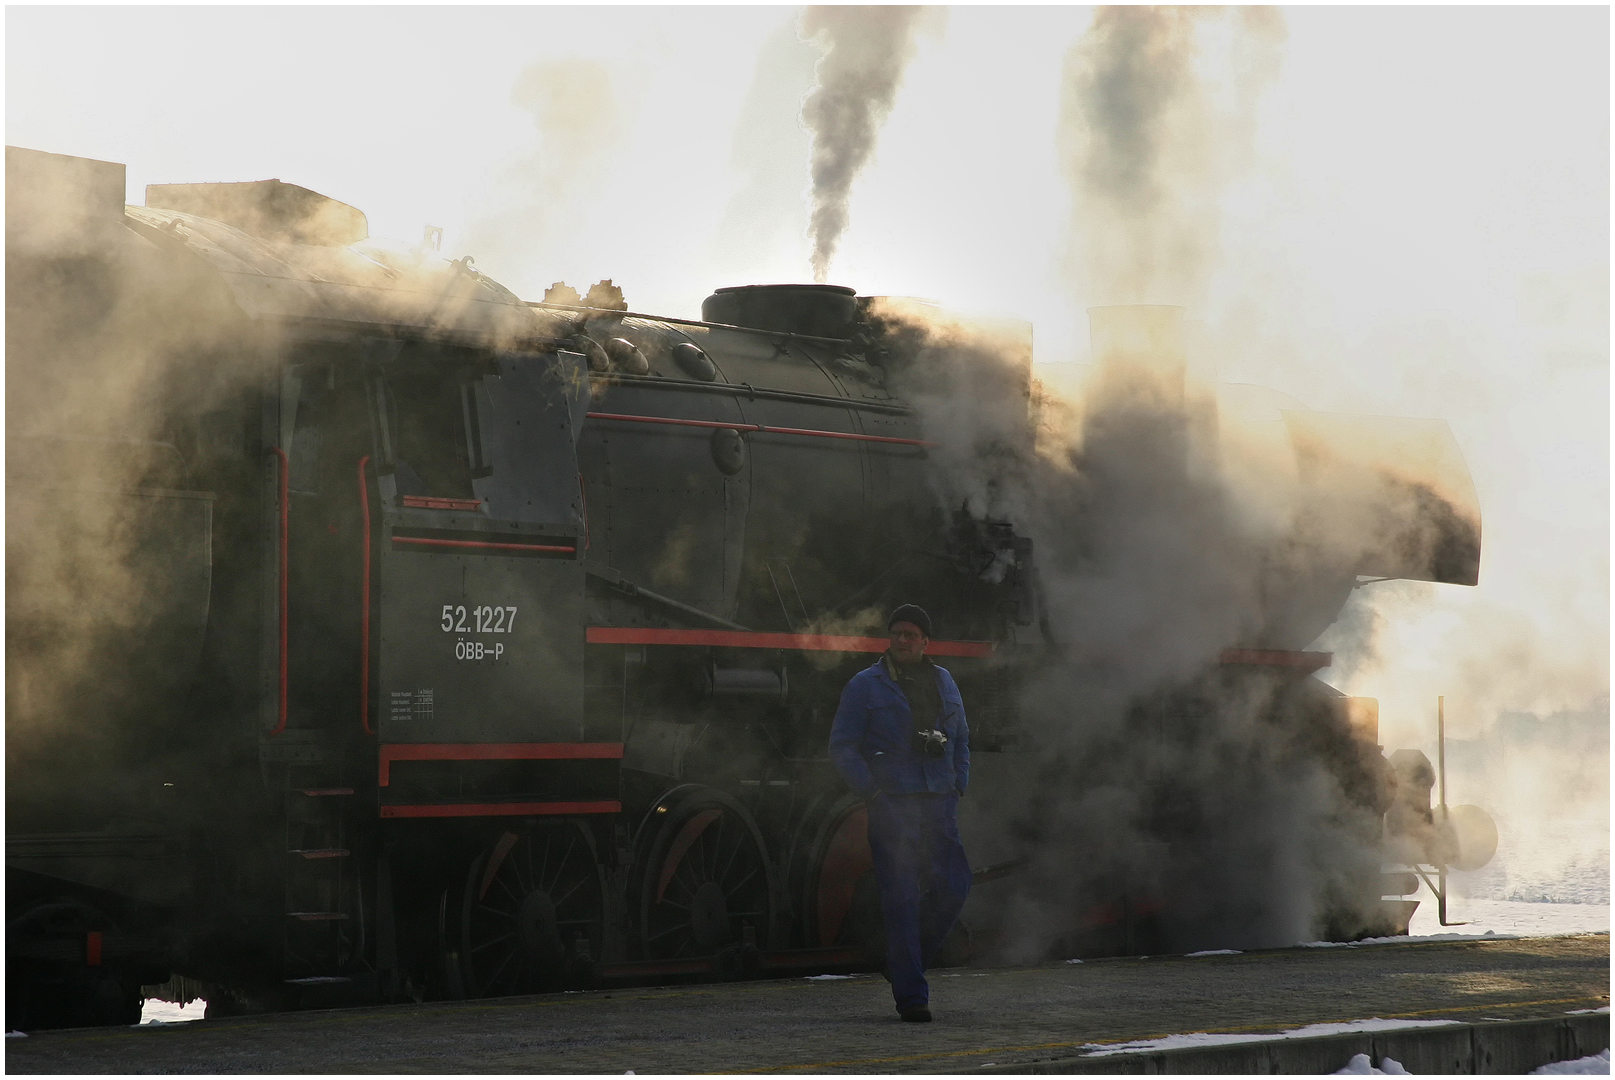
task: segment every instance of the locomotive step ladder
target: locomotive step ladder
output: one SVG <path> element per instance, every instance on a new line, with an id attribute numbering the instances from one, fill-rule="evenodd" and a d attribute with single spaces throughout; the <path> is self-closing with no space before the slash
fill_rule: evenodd
<path id="1" fill-rule="evenodd" d="M 285 810 L 283 976 L 286 983 L 303 986 L 349 982 L 351 967 L 362 949 L 362 919 L 356 917 L 359 885 L 349 844 L 347 819 L 354 809 L 354 788 L 343 781 L 338 764 L 324 763 L 289 763 L 286 771 Z"/>

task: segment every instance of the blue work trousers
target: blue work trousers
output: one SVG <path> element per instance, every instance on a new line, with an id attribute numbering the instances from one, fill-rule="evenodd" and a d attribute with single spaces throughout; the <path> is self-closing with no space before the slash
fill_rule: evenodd
<path id="1" fill-rule="evenodd" d="M 868 835 L 885 928 L 887 973 L 898 1010 L 928 1005 L 928 985 L 924 975 L 959 916 L 971 886 L 972 874 L 958 831 L 956 815 L 958 795 L 919 793 L 900 795 L 879 794 L 868 801 Z"/>

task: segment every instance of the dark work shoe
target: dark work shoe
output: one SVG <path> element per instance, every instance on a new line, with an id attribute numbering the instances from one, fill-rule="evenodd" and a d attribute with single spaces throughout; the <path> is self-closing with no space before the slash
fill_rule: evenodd
<path id="1" fill-rule="evenodd" d="M 900 1019 L 907 1022 L 931 1022 L 933 1018 L 928 1006 L 915 1006 L 907 1009 L 900 1010 Z"/>

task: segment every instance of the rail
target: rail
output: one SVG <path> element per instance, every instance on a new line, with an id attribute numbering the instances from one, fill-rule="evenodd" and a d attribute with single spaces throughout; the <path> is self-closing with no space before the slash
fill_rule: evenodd
<path id="1" fill-rule="evenodd" d="M 935 447 L 937 443 L 923 440 L 845 432 L 840 432 L 727 422 L 596 412 L 587 412 L 587 419 L 735 430 L 740 432 L 790 435 L 926 447 Z"/>

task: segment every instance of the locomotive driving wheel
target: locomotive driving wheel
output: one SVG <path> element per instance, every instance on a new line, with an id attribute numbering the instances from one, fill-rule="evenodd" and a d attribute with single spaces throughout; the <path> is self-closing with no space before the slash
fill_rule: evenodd
<path id="1" fill-rule="evenodd" d="M 807 854 L 801 877 L 800 909 L 805 915 L 803 930 L 807 945 L 820 947 L 851 945 L 877 956 L 884 952 L 884 931 L 873 874 L 873 862 L 867 837 L 868 812 L 861 798 L 848 794 L 833 804 L 821 819 Z"/>
<path id="2" fill-rule="evenodd" d="M 714 789 L 699 789 L 653 809 L 649 857 L 644 863 L 640 903 L 640 940 L 646 959 L 672 959 L 712 955 L 732 945 L 768 943 L 773 921 L 773 876 L 762 837 L 750 814 L 734 798 Z"/>
<path id="3" fill-rule="evenodd" d="M 506 832 L 469 867 L 458 922 L 458 976 L 465 996 L 484 997 L 540 992 L 573 980 L 587 980 L 592 962 L 599 957 L 604 934 L 604 882 L 591 833 L 581 822 L 565 821 Z"/>

